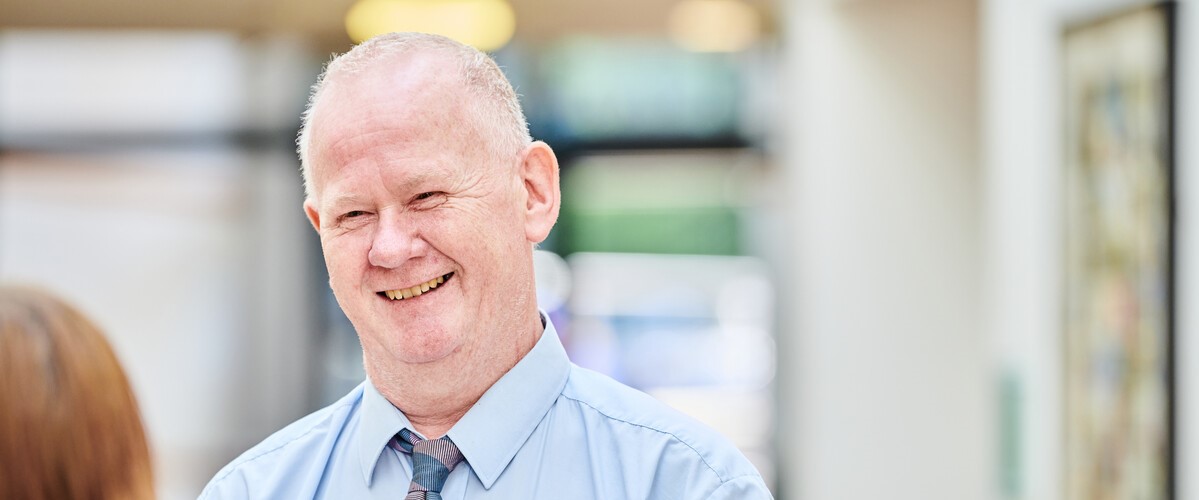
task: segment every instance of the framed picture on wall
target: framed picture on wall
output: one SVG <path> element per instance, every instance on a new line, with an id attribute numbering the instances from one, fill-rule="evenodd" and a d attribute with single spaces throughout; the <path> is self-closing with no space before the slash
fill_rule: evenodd
<path id="1" fill-rule="evenodd" d="M 1174 300 L 1173 3 L 1136 8 L 1067 28 L 1064 35 L 1065 200 L 1064 423 L 1064 497 L 1068 500 L 1174 499 Z"/>

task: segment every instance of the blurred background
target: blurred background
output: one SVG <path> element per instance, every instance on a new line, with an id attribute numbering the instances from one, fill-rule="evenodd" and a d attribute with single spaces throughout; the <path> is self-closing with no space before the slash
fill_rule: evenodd
<path id="1" fill-rule="evenodd" d="M 410 30 L 446 33 L 492 53 L 520 92 L 535 137 L 551 143 L 562 160 L 563 211 L 560 222 L 536 258 L 541 306 L 552 315 L 573 360 L 634 386 L 718 428 L 756 464 L 779 499 L 1199 499 L 1199 374 L 1198 318 L 1186 307 L 1199 287 L 1197 177 L 1187 168 L 1199 161 L 1199 100 L 1185 90 L 1199 85 L 1199 6 L 1114 0 L 616 0 L 601 2 L 490 0 L 0 1 L 0 280 L 39 283 L 71 299 L 103 326 L 133 380 L 156 459 L 158 490 L 163 499 L 193 498 L 220 467 L 276 429 L 340 397 L 363 379 L 358 340 L 329 292 L 318 240 L 304 217 L 294 138 L 309 87 L 329 56 L 376 32 Z"/>

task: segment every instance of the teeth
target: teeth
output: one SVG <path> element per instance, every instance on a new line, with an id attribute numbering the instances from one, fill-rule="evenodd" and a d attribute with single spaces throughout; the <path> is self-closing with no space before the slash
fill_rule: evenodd
<path id="1" fill-rule="evenodd" d="M 418 296 L 442 284 L 445 280 L 444 276 L 438 276 L 438 277 L 408 288 L 396 290 L 388 290 L 383 293 L 390 299 L 395 300 L 402 300 Z"/>

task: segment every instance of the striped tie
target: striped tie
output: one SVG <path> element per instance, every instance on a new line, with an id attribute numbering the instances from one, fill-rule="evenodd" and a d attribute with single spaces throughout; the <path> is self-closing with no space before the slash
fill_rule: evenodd
<path id="1" fill-rule="evenodd" d="M 413 476 L 408 493 L 404 500 L 442 500 L 440 493 L 450 472 L 464 457 L 460 451 L 447 436 L 434 440 L 424 440 L 407 429 L 403 429 L 390 441 L 389 446 L 412 456 Z"/>

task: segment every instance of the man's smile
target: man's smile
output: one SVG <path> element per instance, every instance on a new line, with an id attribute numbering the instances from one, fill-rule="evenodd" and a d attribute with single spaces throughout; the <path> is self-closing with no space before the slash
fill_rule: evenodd
<path id="1" fill-rule="evenodd" d="M 455 273 L 451 272 L 450 273 L 436 277 L 408 288 L 378 292 L 377 293 L 392 300 L 400 300 L 412 298 L 427 293 L 441 285 L 452 277 Z"/>

